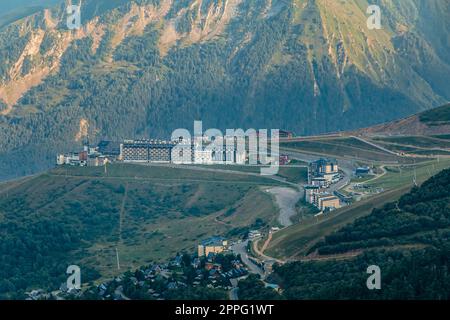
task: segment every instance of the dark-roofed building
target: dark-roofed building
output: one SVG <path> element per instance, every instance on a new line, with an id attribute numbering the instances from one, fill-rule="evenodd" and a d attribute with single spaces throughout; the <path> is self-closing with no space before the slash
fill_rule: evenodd
<path id="1" fill-rule="evenodd" d="M 370 173 L 370 168 L 368 167 L 361 167 L 357 168 L 355 172 L 356 176 L 360 176 L 358 177 L 369 175 Z"/>
<path id="2" fill-rule="evenodd" d="M 172 150 L 176 144 L 172 142 L 153 140 L 126 140 L 120 147 L 120 155 L 121 159 L 125 162 L 160 163 L 170 163 L 171 161 Z"/>
<path id="3" fill-rule="evenodd" d="M 120 142 L 110 141 L 104 141 L 100 141 L 98 145 L 98 152 L 103 155 L 108 156 L 113 156 L 118 157 L 120 154 Z"/>
<path id="4" fill-rule="evenodd" d="M 339 167 L 336 159 L 326 159 L 322 158 L 309 164 L 309 169 L 308 180 L 309 184 L 315 184 L 313 179 L 324 178 L 329 183 L 336 177 L 339 172 Z"/>

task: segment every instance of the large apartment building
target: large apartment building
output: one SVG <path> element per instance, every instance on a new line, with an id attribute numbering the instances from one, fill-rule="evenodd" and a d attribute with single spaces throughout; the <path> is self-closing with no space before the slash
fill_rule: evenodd
<path id="1" fill-rule="evenodd" d="M 322 212 L 337 209 L 341 207 L 340 199 L 336 196 L 331 194 L 326 191 L 331 184 L 336 183 L 340 180 L 339 167 L 336 160 L 332 159 L 320 159 L 309 164 L 308 180 L 309 184 L 305 186 L 305 199 L 307 202 L 312 204 Z"/>
<path id="2" fill-rule="evenodd" d="M 316 161 L 315 161 L 310 164 L 310 173 L 316 176 L 321 176 L 327 174 L 334 174 L 339 172 L 339 167 L 336 160 L 334 159 L 320 159 Z"/>
<path id="3" fill-rule="evenodd" d="M 309 169 L 308 180 L 310 185 L 311 184 L 323 186 L 327 186 L 338 181 L 339 179 L 339 167 L 336 160 L 332 159 L 320 159 L 309 164 Z"/>
<path id="4" fill-rule="evenodd" d="M 201 242 L 202 243 L 198 245 L 198 256 L 201 257 L 206 256 L 206 257 L 210 254 L 218 254 L 224 252 L 228 247 L 228 241 L 221 237 L 213 237 L 208 239 Z"/>
<path id="5" fill-rule="evenodd" d="M 340 202 L 339 198 L 333 195 L 327 194 L 319 194 L 315 196 L 315 204 L 318 209 L 322 211 L 334 210 L 340 208 Z"/>
<path id="6" fill-rule="evenodd" d="M 341 207 L 340 199 L 336 196 L 332 195 L 324 190 L 326 189 L 321 189 L 315 186 L 306 186 L 305 189 L 305 201 L 313 205 L 321 211 L 328 211 L 337 209 Z"/>
<path id="7" fill-rule="evenodd" d="M 207 143 L 203 145 L 192 143 L 188 141 L 169 142 L 165 141 L 147 140 L 126 140 L 120 147 L 120 159 L 125 162 L 152 163 L 196 164 L 222 164 L 226 162 L 236 164 L 245 164 L 247 156 L 246 151 L 238 151 L 235 147 L 222 145 L 213 147 Z"/>
<path id="8" fill-rule="evenodd" d="M 151 162 L 156 163 L 170 163 L 172 160 L 172 150 L 176 144 L 172 142 L 153 140 L 125 140 L 123 144 L 121 144 L 120 149 L 120 158 L 125 162 L 134 162 L 147 163 Z"/>

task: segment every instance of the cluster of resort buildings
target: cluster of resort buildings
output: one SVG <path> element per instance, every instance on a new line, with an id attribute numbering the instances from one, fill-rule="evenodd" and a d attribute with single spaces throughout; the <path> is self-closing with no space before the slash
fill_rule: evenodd
<path id="1" fill-rule="evenodd" d="M 80 167 L 89 166 L 103 166 L 110 162 L 117 161 L 120 157 L 120 144 L 118 143 L 107 141 L 101 141 L 96 147 L 92 147 L 86 142 L 81 152 L 74 152 L 62 154 L 57 154 L 56 164 L 59 165 L 82 166 Z"/>
<path id="2" fill-rule="evenodd" d="M 224 143 L 228 139 L 223 139 L 223 143 L 213 143 L 204 137 L 200 144 L 189 141 L 180 140 L 176 141 L 150 140 L 125 140 L 121 142 L 102 141 L 95 147 L 91 147 L 87 142 L 81 152 L 76 153 L 58 154 L 57 159 L 57 165 L 88 166 L 103 166 L 110 162 L 137 163 L 182 164 L 201 164 L 205 165 L 222 164 L 247 164 L 250 156 L 249 151 L 245 149 L 241 150 L 237 147 L 237 141 L 231 145 Z M 305 187 L 305 201 L 317 207 L 322 212 L 332 211 L 341 207 L 341 202 L 338 196 L 329 192 L 329 187 L 342 179 L 336 159 L 320 159 L 309 164 L 308 173 L 308 183 Z M 219 253 L 225 245 L 218 240 L 219 245 L 199 247 L 199 256 L 207 256 L 209 252 Z M 285 165 L 289 163 L 289 157 L 285 155 L 278 155 L 277 160 L 279 165 Z M 280 132 L 280 138 L 292 136 L 289 132 Z M 366 174 L 366 168 L 360 168 L 360 174 Z"/>
<path id="3" fill-rule="evenodd" d="M 102 141 L 95 147 L 90 146 L 86 142 L 83 151 L 63 154 L 57 154 L 56 165 L 87 166 L 103 166 L 110 162 L 120 161 L 126 163 L 148 163 L 171 164 L 202 164 L 206 165 L 221 164 L 238 164 L 242 165 L 247 164 L 252 156 L 259 161 L 258 154 L 252 155 L 247 148 L 238 148 L 237 137 L 224 137 L 223 143 L 213 142 L 204 137 L 201 143 L 180 140 L 176 141 L 152 140 L 125 140 L 121 142 Z M 290 161 L 288 155 L 279 155 L 274 161 L 281 165 L 285 165 Z M 229 143 L 230 139 L 234 138 L 234 143 Z"/>
<path id="4" fill-rule="evenodd" d="M 339 182 L 342 177 L 339 171 L 339 167 L 335 159 L 320 159 L 311 163 L 310 162 L 308 173 L 308 185 L 305 186 L 305 201 L 315 206 L 322 212 L 332 211 L 341 207 L 341 202 L 338 196 L 330 193 L 327 189 L 333 184 Z"/>

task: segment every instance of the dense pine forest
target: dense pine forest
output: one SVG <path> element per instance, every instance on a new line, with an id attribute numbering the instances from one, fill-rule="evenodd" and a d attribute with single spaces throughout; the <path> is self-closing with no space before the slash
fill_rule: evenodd
<path id="1" fill-rule="evenodd" d="M 417 0 L 400 1 L 390 5 L 377 1 L 385 13 L 385 27 L 379 32 L 366 30 L 366 1 L 354 0 L 330 7 L 324 0 L 266 1 L 211 0 L 197 1 L 138 0 L 88 0 L 82 2 L 82 30 L 67 30 L 64 5 L 57 5 L 12 22 L 0 28 L 0 179 L 33 173 L 51 167 L 56 152 L 64 152 L 80 145 L 87 134 L 93 143 L 103 139 L 117 140 L 127 138 L 167 138 L 175 128 L 191 128 L 194 120 L 202 120 L 206 128 L 277 128 L 291 130 L 301 135 L 357 128 L 398 118 L 442 104 L 450 98 L 448 86 L 450 67 L 445 38 L 448 33 L 448 4 L 435 0 L 428 6 Z M 433 30 L 429 26 L 428 17 L 433 17 Z"/>

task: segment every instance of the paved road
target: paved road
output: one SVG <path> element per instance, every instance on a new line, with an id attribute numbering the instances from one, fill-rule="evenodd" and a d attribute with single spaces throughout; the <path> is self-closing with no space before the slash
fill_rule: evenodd
<path id="1" fill-rule="evenodd" d="M 249 259 L 247 251 L 247 246 L 250 240 L 246 240 L 246 241 L 239 243 L 236 244 L 231 247 L 231 249 L 236 255 L 240 255 L 241 257 L 242 262 L 248 267 L 249 271 L 249 272 L 260 275 L 261 279 L 265 278 L 264 277 L 264 273 L 263 270 Z"/>
<path id="2" fill-rule="evenodd" d="M 236 288 L 231 289 L 229 293 L 229 296 L 230 300 L 236 301 L 239 300 L 238 296 L 238 292 L 239 288 L 238 287 L 234 287 Z"/>
<path id="3" fill-rule="evenodd" d="M 127 297 L 123 292 L 123 288 L 124 287 L 120 286 L 115 290 L 114 294 L 116 297 L 120 297 L 123 300 L 129 300 L 131 299 Z"/>
<path id="4" fill-rule="evenodd" d="M 350 136 L 353 138 L 365 143 L 374 147 L 380 150 L 396 156 L 398 156 L 399 155 L 395 152 L 393 152 L 393 151 L 376 144 L 361 137 L 357 136 Z"/>
<path id="5" fill-rule="evenodd" d="M 344 173 L 343 179 L 336 183 L 331 185 L 328 189 L 329 192 L 332 193 L 336 191 L 338 191 L 350 184 L 351 179 L 353 175 L 353 169 L 350 169 L 350 167 L 345 165 L 344 163 L 344 166 L 341 166 L 341 160 L 339 163 L 340 167 L 340 171 L 341 169 Z"/>

